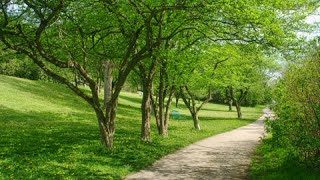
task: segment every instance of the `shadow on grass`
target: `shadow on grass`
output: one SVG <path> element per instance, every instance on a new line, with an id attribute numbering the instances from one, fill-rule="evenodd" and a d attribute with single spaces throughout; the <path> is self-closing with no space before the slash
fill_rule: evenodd
<path id="1" fill-rule="evenodd" d="M 119 97 L 120 98 L 131 102 L 136 103 L 140 105 L 142 101 L 142 98 L 141 100 L 142 97 L 133 97 L 125 96 L 120 94 Z"/>
<path id="2" fill-rule="evenodd" d="M 202 121 L 211 121 L 220 120 L 233 121 L 235 120 L 245 122 L 253 122 L 257 119 L 252 119 L 248 118 L 242 119 L 241 120 L 237 118 L 232 118 L 216 117 L 200 117 L 198 118 Z"/>
<path id="3" fill-rule="evenodd" d="M 129 105 L 124 104 L 120 104 L 118 105 L 119 109 L 126 111 L 128 111 L 135 112 L 140 111 L 141 108 L 139 107 L 137 107 Z"/>
<path id="4" fill-rule="evenodd" d="M 213 111 L 222 112 L 229 113 L 236 112 L 235 108 L 233 109 L 231 110 L 233 111 L 229 111 L 228 108 L 228 106 L 226 106 L 224 110 L 220 109 L 211 108 L 207 107 L 204 107 L 200 110 L 209 111 Z"/>
<path id="5" fill-rule="evenodd" d="M 213 117 L 199 116 L 199 120 L 202 121 L 219 121 L 224 120 L 228 121 L 228 120 L 232 121 L 236 120 L 246 122 L 253 122 L 257 119 L 248 118 L 239 120 L 238 118 L 234 118 L 218 117 Z M 181 114 L 179 118 L 175 119 L 174 120 L 173 116 L 170 116 L 170 119 L 176 121 L 192 121 L 192 117 L 189 115 L 185 115 Z"/>

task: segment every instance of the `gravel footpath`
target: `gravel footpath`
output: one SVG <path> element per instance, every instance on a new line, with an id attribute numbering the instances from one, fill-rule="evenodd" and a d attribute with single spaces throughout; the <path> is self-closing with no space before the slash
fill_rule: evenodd
<path id="1" fill-rule="evenodd" d="M 264 115 L 262 116 L 255 122 L 231 131 L 213 136 L 190 145 L 172 154 L 168 155 L 157 161 L 151 166 L 146 169 L 130 175 L 125 178 L 129 180 L 136 179 L 150 179 L 159 180 L 164 179 L 168 180 L 175 179 L 179 179 L 183 180 L 190 179 L 206 179 L 210 180 L 215 179 L 219 179 L 223 180 L 230 179 L 234 180 L 237 179 L 247 179 L 247 173 L 251 160 L 251 156 L 255 148 L 259 143 L 260 138 L 264 135 L 264 126 L 263 122 L 266 116 L 267 117 L 273 116 L 272 111 L 268 109 L 263 109 Z"/>

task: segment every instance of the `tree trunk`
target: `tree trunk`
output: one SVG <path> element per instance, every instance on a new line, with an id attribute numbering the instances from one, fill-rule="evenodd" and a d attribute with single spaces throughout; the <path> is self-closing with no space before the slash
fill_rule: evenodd
<path id="1" fill-rule="evenodd" d="M 194 126 L 194 128 L 197 130 L 201 130 L 200 125 L 199 118 L 198 117 L 198 113 L 197 112 L 193 112 L 191 113 L 192 115 Z"/>
<path id="2" fill-rule="evenodd" d="M 105 148 L 110 149 L 113 147 L 113 133 L 109 133 L 109 131 L 105 124 L 104 123 L 105 119 L 104 118 L 102 119 L 98 119 L 99 126 L 100 132 L 100 139 L 101 143 Z"/>
<path id="3" fill-rule="evenodd" d="M 238 98 L 236 99 L 234 95 L 234 92 L 231 86 L 230 88 L 230 96 L 233 101 L 234 102 L 235 102 L 237 113 L 237 115 L 238 119 L 242 119 L 241 104 L 244 99 L 246 96 L 248 92 L 247 88 L 246 90 L 240 89 L 240 94 Z"/>
<path id="4" fill-rule="evenodd" d="M 74 75 L 74 82 L 76 87 L 78 87 L 78 81 L 77 72 L 75 70 Z"/>
<path id="5" fill-rule="evenodd" d="M 110 139 L 109 132 L 109 131 L 106 125 L 106 120 L 103 114 L 104 113 L 99 112 L 98 113 L 96 109 L 94 110 L 96 110 L 96 114 L 98 121 L 98 123 L 100 131 L 100 140 L 102 145 L 107 148 L 111 148 L 113 146 L 113 142 L 112 137 Z M 112 143 L 109 143 L 110 142 Z"/>
<path id="6" fill-rule="evenodd" d="M 158 103 L 158 97 L 157 95 L 155 100 L 153 97 L 153 89 L 151 92 L 151 97 L 152 107 L 154 115 L 156 122 L 158 132 L 160 135 L 160 123 L 158 109 L 159 109 L 158 106 L 157 101 Z"/>
<path id="7" fill-rule="evenodd" d="M 229 111 L 232 111 L 232 106 L 233 102 L 231 98 L 228 98 L 228 101 Z"/>
<path id="8" fill-rule="evenodd" d="M 94 99 L 93 108 L 95 109 L 96 115 L 98 119 L 99 126 L 101 138 L 101 142 L 106 148 L 111 149 L 113 146 L 113 138 L 115 131 L 115 120 L 118 102 L 118 98 L 117 97 L 112 99 L 113 92 L 112 89 L 112 80 L 113 78 L 112 73 L 113 69 L 113 65 L 111 61 L 105 61 L 104 63 L 103 61 L 104 83 L 104 104 L 105 116 L 103 112 L 103 111 L 99 105 L 98 93 L 99 89 L 99 84 L 89 88 L 91 88 L 94 95 L 93 94 Z"/>
<path id="9" fill-rule="evenodd" d="M 108 102 L 110 101 L 112 94 L 112 82 L 113 78 L 112 74 L 113 70 L 113 65 L 111 61 L 105 61 L 103 65 L 104 69 L 104 107 L 106 107 Z"/>
<path id="10" fill-rule="evenodd" d="M 175 106 L 177 109 L 178 107 L 179 97 L 179 93 L 177 93 L 179 92 L 175 93 L 175 99 L 176 97 L 175 101 L 176 99 Z"/>
<path id="11" fill-rule="evenodd" d="M 117 108 L 118 102 L 116 97 L 112 102 L 110 100 L 108 103 L 106 108 L 105 109 L 105 116 L 104 114 L 100 107 L 93 105 L 94 110 L 95 110 L 98 121 L 100 132 L 100 136 L 101 144 L 108 149 L 111 149 L 113 146 L 113 139 L 115 131 L 115 121 Z"/>
<path id="12" fill-rule="evenodd" d="M 150 83 L 150 80 L 148 79 L 143 80 L 145 81 L 143 87 L 143 95 L 141 107 L 142 117 L 141 133 L 141 137 L 142 141 L 151 141 L 151 129 L 150 125 L 151 119 L 151 95 L 152 83 L 152 79 Z"/>
<path id="13" fill-rule="evenodd" d="M 155 68 L 156 64 L 155 60 L 157 59 L 152 58 L 152 63 L 148 69 L 147 71 L 146 66 L 141 63 L 139 64 L 141 83 L 142 81 L 142 87 L 143 95 L 141 107 L 142 122 L 141 127 L 141 140 L 143 141 L 147 141 L 147 142 L 151 141 L 151 125 L 150 127 L 151 121 L 152 101 L 153 87 L 153 83 L 154 75 L 156 70 Z M 152 107 L 155 108 L 157 107 Z"/>
<path id="14" fill-rule="evenodd" d="M 159 90 L 158 88 L 159 94 L 159 107 L 158 105 L 159 111 L 159 120 L 160 124 L 159 128 L 160 130 L 159 134 L 163 136 L 166 136 L 167 134 L 165 131 L 164 114 L 164 105 L 165 95 L 164 74 L 164 67 L 161 67 L 160 71 L 160 75 L 159 80 L 160 80 L 159 85 Z"/>
<path id="15" fill-rule="evenodd" d="M 196 106 L 196 102 L 194 101 L 196 101 L 194 97 L 195 96 L 191 96 L 192 108 L 191 114 L 193 119 L 194 125 L 195 130 L 200 130 L 200 124 L 198 116 L 198 112 L 199 112 L 200 108 L 199 109 L 198 111 L 198 109 Z"/>
<path id="16" fill-rule="evenodd" d="M 180 92 L 182 99 L 190 112 L 193 120 L 194 126 L 194 127 L 196 130 L 200 130 L 200 122 L 198 117 L 198 113 L 201 109 L 205 103 L 209 102 L 210 98 L 210 97 L 205 101 L 197 108 L 196 105 L 195 98 L 192 94 L 187 87 L 186 85 L 185 88 L 185 89 L 190 98 L 191 99 L 187 99 L 186 95 L 184 94 L 183 87 L 180 87 Z"/>
<path id="17" fill-rule="evenodd" d="M 236 102 L 235 101 L 237 113 L 238 119 L 242 119 L 242 116 L 241 107 L 240 103 Z"/>
<path id="18" fill-rule="evenodd" d="M 170 109 L 175 88 L 172 86 L 170 90 L 169 96 L 165 106 L 165 112 L 164 114 L 160 114 L 161 117 L 162 115 L 162 120 L 164 121 L 163 124 L 163 129 L 161 125 L 162 130 L 161 128 L 159 134 L 164 137 L 168 137 L 168 131 L 170 116 Z"/>

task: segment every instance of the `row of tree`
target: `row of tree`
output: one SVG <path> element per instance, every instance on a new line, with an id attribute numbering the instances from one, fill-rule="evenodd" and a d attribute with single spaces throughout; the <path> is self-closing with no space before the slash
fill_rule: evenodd
<path id="1" fill-rule="evenodd" d="M 193 117 L 195 128 L 200 129 L 198 118 L 198 113 L 203 105 L 197 106 L 196 97 L 203 95 L 205 103 L 209 101 L 214 87 L 223 87 L 227 97 L 236 104 L 239 118 L 241 118 L 240 105 L 251 88 L 258 89 L 262 86 L 256 82 L 263 82 L 267 62 L 263 55 L 266 49 L 282 47 L 292 40 L 294 32 L 297 26 L 310 10 L 315 9 L 315 4 L 312 0 L 306 1 L 288 1 L 284 2 L 279 0 L 265 1 L 242 0 L 233 1 L 164 0 L 160 1 L 142 0 L 130 0 L 126 1 L 118 0 L 60 0 L 56 1 L 38 0 L 2 0 L 0 6 L 0 40 L 5 48 L 27 56 L 50 77 L 67 86 L 91 105 L 96 114 L 100 130 L 102 144 L 109 149 L 113 146 L 113 138 L 115 131 L 115 122 L 119 95 L 126 80 L 132 71 L 136 71 L 141 80 L 143 89 L 141 138 L 147 141 L 151 139 L 150 133 L 151 107 L 152 103 L 160 135 L 167 135 L 170 105 L 174 92 L 180 92 L 182 98 Z M 78 80 L 86 83 L 90 89 L 90 95 L 77 86 Z M 99 88 L 102 83 L 104 88 L 104 102 L 99 101 Z M 234 96 L 237 91 L 241 97 Z"/>

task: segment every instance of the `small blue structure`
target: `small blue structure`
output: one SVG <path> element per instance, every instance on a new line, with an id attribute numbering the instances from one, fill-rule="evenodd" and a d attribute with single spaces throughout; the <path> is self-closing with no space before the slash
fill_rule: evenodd
<path id="1" fill-rule="evenodd" d="M 169 114 L 171 115 L 173 119 L 179 119 L 181 117 L 181 113 L 176 110 L 171 110 L 173 111 Z"/>

